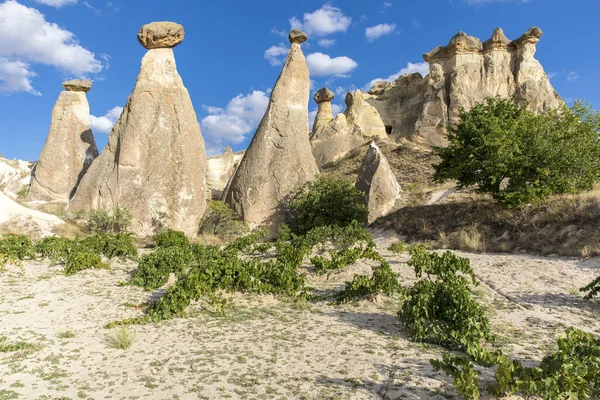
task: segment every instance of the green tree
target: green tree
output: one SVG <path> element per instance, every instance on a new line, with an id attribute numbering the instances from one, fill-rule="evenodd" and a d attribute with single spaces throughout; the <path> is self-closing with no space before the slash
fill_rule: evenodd
<path id="1" fill-rule="evenodd" d="M 470 111 L 461 110 L 459 126 L 448 128 L 449 147 L 434 149 L 442 160 L 435 168 L 434 181 L 457 180 L 459 188 L 476 185 L 479 193 L 488 193 L 501 203 L 508 205 L 516 205 L 541 199 L 552 194 L 577 193 L 591 188 L 600 178 L 600 114 L 579 100 L 572 108 L 564 106 L 537 115 L 527 109 L 527 104 L 516 104 L 513 99 L 503 99 L 499 97 L 492 97 L 473 107 Z"/>

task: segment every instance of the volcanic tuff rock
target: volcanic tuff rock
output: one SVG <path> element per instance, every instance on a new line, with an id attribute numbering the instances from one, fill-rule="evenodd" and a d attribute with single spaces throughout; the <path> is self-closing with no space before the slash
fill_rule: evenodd
<path id="1" fill-rule="evenodd" d="M 172 48 L 182 43 L 185 35 L 184 27 L 182 25 L 172 22 L 154 22 L 144 25 L 139 31 L 137 36 L 141 45 L 147 49 L 168 48 Z"/>
<path id="2" fill-rule="evenodd" d="M 345 114 L 338 114 L 334 120 L 327 124 L 318 126 L 316 130 L 312 133 L 310 139 L 313 155 L 319 167 L 321 168 L 328 164 L 338 161 L 350 151 L 364 144 L 371 139 L 363 134 L 362 131 L 356 124 L 348 124 Z"/>
<path id="3" fill-rule="evenodd" d="M 347 95 L 345 99 L 346 107 L 345 113 L 348 124 L 356 124 L 361 130 L 364 135 L 371 137 L 378 136 L 382 138 L 387 138 L 386 129 L 378 110 L 368 103 L 364 101 L 363 94 L 360 90 L 356 90 L 354 93 L 350 92 Z"/>
<path id="4" fill-rule="evenodd" d="M 317 91 L 313 99 L 318 105 L 318 109 L 317 114 L 314 121 L 312 132 L 314 133 L 320 126 L 324 126 L 330 123 L 333 119 L 333 113 L 332 109 L 331 102 L 334 98 L 334 93 L 330 90 L 326 88 L 323 88 Z"/>
<path id="5" fill-rule="evenodd" d="M 210 157 L 207 160 L 207 170 L 206 174 L 207 186 L 211 193 L 212 199 L 217 200 L 221 199 L 226 186 L 240 162 L 243 156 L 244 152 L 233 153 L 232 149 L 228 146 L 222 155 L 218 156 Z"/>
<path id="6" fill-rule="evenodd" d="M 318 169 L 311 151 L 308 134 L 308 106 L 310 86 L 309 71 L 300 45 L 306 38 L 305 34 L 294 29 L 290 35 L 291 47 L 281 73 L 272 91 L 267 110 L 253 138 L 228 186 L 224 195 L 225 202 L 233 209 L 252 227 L 264 224 L 270 225 L 273 231 L 281 221 L 281 216 L 278 212 L 278 208 L 284 199 L 318 174 Z"/>
<path id="7" fill-rule="evenodd" d="M 52 112 L 52 118 L 48 136 L 32 175 L 31 185 L 26 199 L 30 201 L 38 200 L 49 201 L 70 199 L 73 195 L 77 186 L 93 161 L 99 155 L 90 125 L 89 108 L 86 93 L 91 87 L 91 81 L 76 81 L 67 81 L 63 85 L 67 90 L 60 93 Z"/>
<path id="8" fill-rule="evenodd" d="M 120 118 L 110 134 L 108 145 L 94 162 L 82 180 L 69 206 L 71 211 L 97 209 L 113 210 L 117 207 L 128 209 L 133 217 L 131 230 L 139 235 L 153 235 L 153 222 L 165 215 L 168 227 L 195 236 L 206 207 L 206 158 L 204 144 L 197 118 L 189 95 L 177 71 L 173 50 L 169 48 L 156 48 L 148 51 L 144 57 L 136 84 Z M 163 37 L 161 43 L 174 43 L 181 40 L 176 31 L 173 37 Z"/>
<path id="9" fill-rule="evenodd" d="M 387 160 L 376 144 L 372 142 L 360 168 L 357 181 L 355 185 L 357 189 L 365 193 L 365 199 L 368 209 L 368 222 L 369 224 L 392 211 L 396 201 L 401 197 L 401 189 Z"/>
<path id="10" fill-rule="evenodd" d="M 454 36 L 447 45 L 438 47 L 423 56 L 429 64 L 430 73 L 424 79 L 419 73 L 400 76 L 394 83 L 377 82 L 367 95 L 363 93 L 362 98 L 378 110 L 393 139 L 407 138 L 415 142 L 427 145 L 445 145 L 446 125 L 458 123 L 460 108 L 469 109 L 489 96 L 499 95 L 505 97 L 515 96 L 518 101 L 527 101 L 533 111 L 540 112 L 559 106 L 563 101 L 554 90 L 540 63 L 534 57 L 537 44 L 543 32 L 534 26 L 518 39 L 510 41 L 500 28 L 496 29 L 490 39 L 485 42 L 461 32 Z"/>

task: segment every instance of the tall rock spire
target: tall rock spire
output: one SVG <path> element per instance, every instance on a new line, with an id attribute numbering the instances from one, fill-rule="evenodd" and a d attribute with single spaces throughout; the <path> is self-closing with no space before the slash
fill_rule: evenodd
<path id="1" fill-rule="evenodd" d="M 144 57 L 136 84 L 120 118 L 111 132 L 108 144 L 82 180 L 69 206 L 71 211 L 97 209 L 113 210 L 117 207 L 128 209 L 133 217 L 131 230 L 140 235 L 153 235 L 153 221 L 166 215 L 166 223 L 169 228 L 185 232 L 189 236 L 195 236 L 206 207 L 206 157 L 204 144 L 197 118 L 189 95 L 178 73 L 172 48 L 182 43 L 185 31 L 181 25 L 170 22 L 155 22 L 142 27 L 138 34 L 139 41 L 148 51 Z"/>
<path id="2" fill-rule="evenodd" d="M 319 127 L 322 127 L 327 125 L 334 119 L 331 102 L 335 96 L 333 92 L 325 87 L 317 91 L 313 99 L 318 105 L 318 110 L 313 125 L 312 134 L 316 133 Z"/>
<path id="3" fill-rule="evenodd" d="M 52 112 L 52 120 L 47 139 L 33 173 L 30 188 L 26 198 L 31 201 L 38 200 L 49 201 L 70 199 L 81 179 L 88 169 L 93 160 L 98 156 L 98 150 L 90 127 L 89 106 L 86 95 L 91 88 L 93 82 L 81 80 L 73 80 L 62 83 L 66 91 L 61 92 Z"/>
<path id="4" fill-rule="evenodd" d="M 300 44 L 307 40 L 307 36 L 301 31 L 293 30 L 289 36 L 291 47 L 281 73 L 272 92 L 267 110 L 249 146 L 224 195 L 225 202 L 230 206 L 252 227 L 264 224 L 270 225 L 273 230 L 282 220 L 277 210 L 284 199 L 318 174 L 318 168 L 312 154 L 309 141 L 308 110 L 310 83 L 309 71 Z"/>

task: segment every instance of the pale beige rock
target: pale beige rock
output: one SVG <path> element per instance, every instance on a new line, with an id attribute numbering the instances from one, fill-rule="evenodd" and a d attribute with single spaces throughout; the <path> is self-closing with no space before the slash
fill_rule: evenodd
<path id="1" fill-rule="evenodd" d="M 172 22 L 166 22 L 153 22 L 142 27 L 138 33 L 138 41 L 147 49 L 168 48 L 172 48 L 182 43 L 185 35 L 184 27 L 182 25 Z"/>
<path id="2" fill-rule="evenodd" d="M 39 159 L 32 173 L 31 185 L 26 197 L 27 201 L 42 201 L 67 200 L 72 197 L 80 181 L 94 160 L 98 155 L 98 151 L 90 125 L 89 106 L 86 95 L 86 89 L 77 91 L 65 91 L 61 92 L 52 112 L 52 119 L 46 142 L 40 154 Z M 81 87 L 85 85 L 69 81 L 62 85 L 66 87 Z"/>
<path id="3" fill-rule="evenodd" d="M 88 80 L 74 79 L 76 80 L 70 80 L 63 83 L 63 87 L 68 91 L 79 91 L 86 92 L 86 93 L 90 90 L 92 86 L 92 82 Z"/>
<path id="4" fill-rule="evenodd" d="M 361 130 L 356 124 L 348 124 L 344 114 L 338 114 L 334 120 L 327 124 L 319 127 L 311 134 L 311 146 L 313 155 L 317 164 L 320 168 L 338 161 L 346 155 L 350 151 L 368 142 L 370 138 L 363 135 Z"/>
<path id="5" fill-rule="evenodd" d="M 355 185 L 357 189 L 365 193 L 365 199 L 368 209 L 368 223 L 370 224 L 380 217 L 387 215 L 393 209 L 396 202 L 401 197 L 401 189 L 387 160 L 376 144 L 372 142 L 370 147 L 366 154 L 359 171 L 358 178 Z"/>
<path id="6" fill-rule="evenodd" d="M 345 98 L 346 108 L 345 113 L 348 124 L 356 124 L 361 130 L 363 135 L 370 137 L 377 137 L 385 138 L 387 137 L 386 128 L 379 113 L 376 108 L 375 108 L 364 100 L 365 98 L 363 94 L 359 89 L 354 92 L 349 92 Z"/>
<path id="7" fill-rule="evenodd" d="M 299 41 L 306 36 L 293 31 L 290 37 L 291 47 L 281 73 L 273 89 L 267 110 L 240 164 L 230 182 L 224 195 L 225 202 L 231 207 L 252 227 L 267 224 L 273 232 L 281 222 L 281 216 L 278 210 L 283 200 L 317 175 L 318 168 L 312 155 L 308 134 L 308 106 L 310 85 L 309 71 Z"/>
<path id="8" fill-rule="evenodd" d="M 18 197 L 18 193 L 24 192 L 26 193 L 30 185 L 31 179 L 31 172 L 36 163 L 19 160 L 9 160 L 0 156 L 0 190 L 9 196 L 10 198 L 15 199 Z"/>
<path id="9" fill-rule="evenodd" d="M 330 90 L 326 88 L 318 90 L 313 98 L 318 105 L 318 109 L 317 114 L 315 118 L 313 126 L 312 133 L 315 133 L 319 127 L 328 125 L 333 119 L 333 114 L 331 102 L 334 98 L 334 93 Z"/>
<path id="10" fill-rule="evenodd" d="M 211 192 L 211 196 L 213 200 L 220 200 L 227 184 L 242 159 L 244 152 L 233 153 L 232 149 L 228 146 L 222 155 L 218 156 L 210 157 L 207 160 L 207 171 L 206 175 L 207 187 Z"/>
<path id="11" fill-rule="evenodd" d="M 532 111 L 541 112 L 562 105 L 562 100 L 553 88 L 542 66 L 534 57 L 537 43 L 542 35 L 542 31 L 534 26 L 517 40 L 509 41 L 500 28 L 496 29 L 490 39 L 485 42 L 461 32 L 453 37 L 447 46 L 440 46 L 423 56 L 429 64 L 430 74 L 424 78 L 417 74 L 402 76 L 392 83 L 376 83 L 368 95 L 362 95 L 365 101 L 376 108 L 394 140 L 405 138 L 417 143 L 429 146 L 442 146 L 446 144 L 446 126 L 458 124 L 461 107 L 469 109 L 489 96 L 516 97 L 518 101 L 527 101 Z"/>
<path id="12" fill-rule="evenodd" d="M 143 58 L 140 72 L 134 89 L 119 120 L 111 132 L 108 145 L 94 162 L 80 184 L 76 193 L 69 205 L 70 211 L 97 209 L 113 210 L 117 207 L 128 209 L 133 215 L 131 230 L 139 235 L 150 235 L 154 233 L 153 222 L 165 214 L 168 228 L 181 231 L 190 236 L 195 236 L 206 207 L 206 158 L 204 144 L 197 118 L 189 94 L 178 73 L 172 48 L 150 49 Z"/>

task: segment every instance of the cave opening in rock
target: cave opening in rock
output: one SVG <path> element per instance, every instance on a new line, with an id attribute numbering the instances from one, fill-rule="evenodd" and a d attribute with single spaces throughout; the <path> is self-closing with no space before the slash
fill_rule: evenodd
<path id="1" fill-rule="evenodd" d="M 387 135 L 391 135 L 393 130 L 393 126 L 389 125 L 385 125 L 385 128 Z"/>

